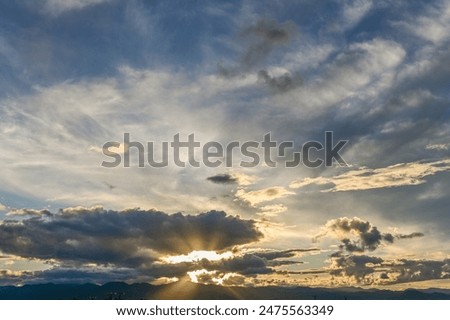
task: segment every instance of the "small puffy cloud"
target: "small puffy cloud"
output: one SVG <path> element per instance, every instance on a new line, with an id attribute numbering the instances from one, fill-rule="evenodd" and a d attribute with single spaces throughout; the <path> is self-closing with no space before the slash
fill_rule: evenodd
<path id="1" fill-rule="evenodd" d="M 290 185 L 291 188 L 300 188 L 311 185 L 326 185 L 328 188 L 321 191 L 326 192 L 349 191 L 396 187 L 413 185 L 417 185 L 425 183 L 425 178 L 441 172 L 450 171 L 450 158 L 432 162 L 414 162 L 397 164 L 383 168 L 373 169 L 365 168 L 354 170 L 332 177 L 327 177 L 307 178 L 293 181 Z"/>
<path id="2" fill-rule="evenodd" d="M 231 173 L 225 173 L 213 175 L 206 178 L 207 181 L 218 184 L 237 184 L 240 186 L 247 186 L 252 184 L 257 180 L 256 176 L 249 175 L 239 172 L 235 172 Z"/>
<path id="3" fill-rule="evenodd" d="M 273 187 L 251 191 L 247 191 L 243 189 L 239 189 L 235 194 L 237 198 L 243 201 L 248 202 L 252 207 L 260 203 L 271 201 L 276 199 L 283 198 L 287 196 L 295 194 L 294 192 L 290 191 L 283 187 L 279 186 L 275 186 Z"/>
<path id="4" fill-rule="evenodd" d="M 6 211 L 7 209 L 7 208 L 4 204 L 0 203 L 0 211 Z"/>
<path id="5" fill-rule="evenodd" d="M 207 177 L 207 180 L 217 184 L 233 184 L 237 183 L 237 178 L 236 178 L 229 174 L 218 174 L 213 176 Z"/>

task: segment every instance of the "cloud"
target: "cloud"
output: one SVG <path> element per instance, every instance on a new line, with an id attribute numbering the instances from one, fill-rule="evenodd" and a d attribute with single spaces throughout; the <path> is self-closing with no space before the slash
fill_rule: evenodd
<path id="1" fill-rule="evenodd" d="M 450 259 L 438 260 L 415 260 L 409 259 L 387 260 L 377 257 L 362 255 L 339 255 L 331 258 L 330 275 L 341 277 L 343 281 L 348 277 L 356 283 L 368 285 L 385 285 L 399 283 L 407 283 L 416 281 L 420 281 L 442 279 L 450 279 Z M 349 283 L 348 279 L 344 282 Z"/>
<path id="2" fill-rule="evenodd" d="M 34 284 L 49 283 L 65 283 L 72 284 L 76 283 L 80 284 L 91 283 L 103 284 L 108 282 L 127 281 L 133 278 L 137 282 L 149 282 L 155 280 L 155 277 L 149 274 L 142 273 L 138 270 L 128 268 L 106 267 L 102 266 L 90 267 L 81 267 L 79 266 L 76 268 L 64 266 L 62 267 L 56 267 L 41 271 L 18 271 L 14 272 L 5 270 L 0 270 L 0 285 Z"/>
<path id="3" fill-rule="evenodd" d="M 373 6 L 373 2 L 370 0 L 361 0 L 357 1 L 346 1 L 343 7 L 343 17 L 348 23 L 348 24 L 353 26 L 357 23 L 370 11 Z"/>
<path id="4" fill-rule="evenodd" d="M 362 282 L 367 281 L 366 277 L 374 273 L 375 271 L 375 266 L 379 266 L 383 262 L 383 258 L 374 257 L 363 255 L 350 255 L 348 256 L 341 256 L 332 258 L 330 274 L 336 276 L 341 276 L 354 278 L 358 283 Z"/>
<path id="5" fill-rule="evenodd" d="M 321 250 L 317 248 L 309 248 L 307 249 L 299 249 L 277 250 L 263 250 L 252 253 L 253 254 L 259 257 L 269 260 L 273 260 L 281 258 L 290 258 L 295 257 L 302 254 L 302 253 L 309 252 L 317 252 Z"/>
<path id="6" fill-rule="evenodd" d="M 228 273 L 230 272 L 242 275 L 268 274 L 277 272 L 271 267 L 277 267 L 295 264 L 301 264 L 303 261 L 283 260 L 286 258 L 291 258 L 298 257 L 303 253 L 308 252 L 319 251 L 319 249 L 313 248 L 308 249 L 271 250 L 250 250 L 242 254 L 239 254 L 232 257 L 213 261 L 205 259 L 201 260 L 196 268 L 200 269 L 210 270 Z"/>
<path id="7" fill-rule="evenodd" d="M 287 72 L 280 76 L 274 76 L 270 75 L 268 71 L 264 70 L 260 70 L 258 73 L 258 78 L 262 80 L 269 88 L 275 92 L 283 93 L 296 88 L 303 85 L 303 78 L 297 73 L 291 74 Z"/>
<path id="8" fill-rule="evenodd" d="M 450 144 L 427 144 L 426 146 L 426 150 L 444 151 L 449 149 L 450 145 Z"/>
<path id="9" fill-rule="evenodd" d="M 229 174 L 218 174 L 213 176 L 207 177 L 207 180 L 217 184 L 233 184 L 237 183 L 237 178 L 236 178 Z"/>
<path id="10" fill-rule="evenodd" d="M 231 259 L 227 259 L 216 261 L 203 260 L 201 264 L 205 269 L 218 271 L 225 272 L 233 272 L 238 273 L 243 275 L 258 274 L 263 274 L 272 273 L 273 271 L 268 265 L 267 259 L 262 258 L 256 255 L 250 254 L 243 254 L 245 255 L 235 257 Z"/>
<path id="11" fill-rule="evenodd" d="M 399 239 L 410 239 L 419 237 L 423 237 L 424 235 L 423 233 L 419 232 L 412 232 L 414 233 L 406 234 L 400 234 L 395 236 Z"/>
<path id="12" fill-rule="evenodd" d="M 364 190 L 405 186 L 416 185 L 422 184 L 426 182 L 425 178 L 441 172 L 450 171 L 450 158 L 431 162 L 415 162 L 395 164 L 384 168 L 371 169 L 367 168 L 363 168 L 356 170 L 352 170 L 342 174 L 332 177 L 328 177 L 306 178 L 293 181 L 290 185 L 291 188 L 302 188 L 309 185 L 317 185 L 332 186 L 321 191 L 325 192 L 348 191 Z"/>
<path id="13" fill-rule="evenodd" d="M 245 41 L 247 45 L 242 54 L 238 65 L 231 67 L 226 67 L 221 64 L 218 65 L 218 71 L 220 75 L 227 78 L 231 77 L 235 77 L 251 70 L 265 62 L 273 51 L 277 48 L 288 43 L 296 33 L 296 24 L 290 21 L 279 23 L 277 21 L 268 19 L 259 19 L 256 23 L 241 30 L 240 35 Z M 282 81 L 280 78 L 278 82 Z M 286 87 L 286 85 L 280 87 Z"/>
<path id="14" fill-rule="evenodd" d="M 260 19 L 254 25 L 244 29 L 241 33 L 242 36 L 250 40 L 254 39 L 254 40 L 244 53 L 241 60 L 243 65 L 249 67 L 255 66 L 264 61 L 276 47 L 287 43 L 295 33 L 296 25 L 292 22 L 279 23 L 273 20 L 264 19 Z"/>
<path id="15" fill-rule="evenodd" d="M 437 1 L 427 6 L 421 15 L 417 16 L 409 16 L 407 21 L 397 24 L 405 27 L 411 31 L 417 36 L 431 42 L 436 45 L 440 45 L 449 39 L 447 30 L 450 23 L 450 4 L 446 1 Z"/>
<path id="16" fill-rule="evenodd" d="M 281 204 L 275 204 L 271 205 L 267 205 L 263 206 L 260 208 L 260 212 L 257 213 L 260 215 L 270 217 L 278 216 L 279 214 L 287 211 L 288 209 L 287 207 Z"/>
<path id="17" fill-rule="evenodd" d="M 289 195 L 295 194 L 294 192 L 290 191 L 283 187 L 279 186 L 275 186 L 273 187 L 251 191 L 246 191 L 242 189 L 237 190 L 235 196 L 239 199 L 249 203 L 253 207 L 259 203 L 266 202 L 285 197 Z"/>
<path id="18" fill-rule="evenodd" d="M 52 216 L 52 214 L 49 210 L 45 209 L 40 210 L 30 209 L 12 209 L 5 215 L 10 216 L 37 216 L 35 217 L 44 216 Z"/>
<path id="19" fill-rule="evenodd" d="M 450 279 L 450 259 L 446 259 L 442 261 L 434 260 L 419 260 L 401 259 L 392 264 L 392 269 L 387 274 L 389 278 L 393 278 L 392 283 L 402 283 L 414 281 L 420 281 L 436 279 Z"/>
<path id="20" fill-rule="evenodd" d="M 1 203 L 0 204 L 0 211 L 6 211 L 7 209 L 7 207 Z"/>
<path id="21" fill-rule="evenodd" d="M 356 252 L 374 251 L 381 245 L 382 241 L 389 243 L 393 243 L 395 238 L 400 239 L 410 239 L 424 236 L 424 234 L 419 232 L 404 235 L 402 234 L 394 235 L 390 233 L 381 233 L 376 226 L 374 226 L 368 221 L 363 220 L 357 217 L 351 218 L 344 217 L 330 220 L 324 226 L 324 231 L 313 239 L 316 240 L 329 234 L 331 234 L 341 241 L 340 249 L 344 249 L 349 253 Z"/>
<path id="22" fill-rule="evenodd" d="M 222 250 L 257 241 L 263 236 L 257 229 L 253 220 L 244 220 L 238 217 L 227 216 L 224 212 L 212 211 L 193 216 L 179 213 L 170 215 L 159 211 L 133 209 L 122 211 L 106 210 L 100 207 L 92 208 L 78 208 L 65 208 L 53 215 L 35 215 L 31 218 L 19 221 L 5 220 L 0 225 L 0 251 L 22 257 L 34 259 L 64 261 L 74 263 L 84 263 L 109 264 L 125 267 L 142 267 L 149 264 L 162 254 L 185 254 L 195 250 Z"/>
<path id="23" fill-rule="evenodd" d="M 44 0 L 44 6 L 45 11 L 53 15 L 59 15 L 59 14 L 73 10 L 80 10 L 84 8 L 102 3 L 110 1 L 111 0 Z"/>
<path id="24" fill-rule="evenodd" d="M 355 252 L 374 251 L 380 244 L 384 237 L 377 228 L 367 221 L 365 221 L 357 217 L 351 218 L 344 217 L 330 220 L 326 223 L 324 232 L 317 237 L 322 237 L 329 233 L 331 233 L 341 240 L 343 248 L 349 252 Z M 348 236 L 356 236 L 356 240 L 351 240 Z M 392 235 L 388 234 L 387 237 L 391 241 Z"/>
<path id="25" fill-rule="evenodd" d="M 192 282 L 196 283 L 200 283 L 210 285 L 236 286 L 242 286 L 246 284 L 248 280 L 244 276 L 234 273 L 224 273 L 216 270 L 210 271 L 204 269 L 201 269 L 189 272 L 188 271 L 189 278 L 190 276 Z"/>

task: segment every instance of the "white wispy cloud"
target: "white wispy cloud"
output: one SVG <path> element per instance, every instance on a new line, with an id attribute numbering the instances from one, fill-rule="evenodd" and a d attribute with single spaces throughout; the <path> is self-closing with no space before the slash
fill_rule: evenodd
<path id="1" fill-rule="evenodd" d="M 332 177 L 326 177 L 306 178 L 293 181 L 290 185 L 291 188 L 301 188 L 310 185 L 329 185 L 322 192 L 348 191 L 363 190 L 396 187 L 421 184 L 426 182 L 425 178 L 436 174 L 440 172 L 450 171 L 450 159 L 446 159 L 432 162 L 420 162 L 402 163 L 382 168 L 373 169 L 365 168 L 354 170 Z"/>
<path id="2" fill-rule="evenodd" d="M 53 15 L 57 15 L 68 11 L 75 10 L 79 10 L 84 8 L 90 6 L 110 1 L 111 0 L 44 0 L 44 10 Z"/>
<path id="3" fill-rule="evenodd" d="M 252 207 L 260 203 L 271 201 L 276 199 L 283 198 L 287 196 L 295 194 L 294 192 L 290 191 L 283 187 L 279 186 L 276 186 L 258 190 L 248 191 L 242 189 L 238 189 L 235 195 L 238 199 L 248 202 Z"/>

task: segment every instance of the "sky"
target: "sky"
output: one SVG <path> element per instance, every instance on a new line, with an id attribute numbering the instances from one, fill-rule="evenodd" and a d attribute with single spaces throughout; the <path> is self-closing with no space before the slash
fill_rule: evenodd
<path id="1" fill-rule="evenodd" d="M 337 1 L 163 1 L 71 0 L 13 1 L 0 0 L 0 285 L 18 285 L 38 283 L 105 283 L 111 281 L 163 283 L 190 281 L 203 284 L 251 286 L 286 285 L 337 287 L 357 286 L 371 288 L 450 288 L 450 32 L 450 1 Z M 235 154 L 230 166 L 176 166 L 172 161 L 164 168 L 138 165 L 138 154 L 124 140 L 124 133 L 147 149 L 147 142 L 154 142 L 156 159 L 161 158 L 162 142 L 172 142 L 176 134 L 185 142 L 192 133 L 200 144 L 259 141 L 269 132 L 276 142 L 291 141 L 296 147 L 313 140 L 324 144 L 326 132 L 333 132 L 334 144 L 341 140 L 348 141 L 339 153 L 346 162 L 312 168 L 302 164 L 288 169 L 283 158 L 272 154 L 276 167 L 261 163 L 253 167 L 242 167 L 245 155 Z M 102 149 L 106 142 L 118 142 L 115 152 L 121 159 L 130 147 L 130 166 L 104 167 L 101 163 L 112 160 Z M 203 157 L 199 148 L 194 157 Z"/>

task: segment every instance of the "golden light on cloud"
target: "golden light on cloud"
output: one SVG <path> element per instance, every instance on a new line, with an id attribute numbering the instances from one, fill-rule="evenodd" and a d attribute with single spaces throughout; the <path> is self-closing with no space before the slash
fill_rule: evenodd
<path id="1" fill-rule="evenodd" d="M 418 162 L 401 163 L 382 168 L 373 169 L 367 168 L 362 168 L 354 170 L 332 177 L 326 177 L 306 178 L 292 181 L 289 187 L 296 189 L 311 185 L 324 185 L 322 186 L 332 185 L 328 188 L 321 191 L 324 192 L 349 191 L 374 189 L 406 186 L 417 185 L 425 183 L 425 178 L 436 174 L 442 172 L 450 171 L 450 159 L 442 159 L 442 160 L 431 162 Z"/>
<path id="2" fill-rule="evenodd" d="M 177 282 L 180 280 L 178 277 L 161 277 L 156 279 L 151 282 L 152 285 L 163 285 L 172 283 Z"/>
<path id="3" fill-rule="evenodd" d="M 247 202 L 253 207 L 260 203 L 267 202 L 271 201 L 276 199 L 283 198 L 290 195 L 294 195 L 295 193 L 286 189 L 286 188 L 279 186 L 275 186 L 273 187 L 251 191 L 247 191 L 243 189 L 237 189 L 235 196 L 239 199 Z"/>
<path id="4" fill-rule="evenodd" d="M 229 251 L 221 253 L 218 253 L 214 251 L 198 250 L 194 250 L 188 254 L 184 255 L 169 256 L 161 258 L 162 261 L 173 264 L 185 262 L 192 262 L 199 261 L 203 259 L 206 259 L 210 261 L 216 261 L 224 259 L 228 259 L 232 257 L 233 253 Z"/>
<path id="5" fill-rule="evenodd" d="M 243 276 L 236 273 L 231 272 L 227 273 L 223 273 L 215 270 L 211 271 L 204 269 L 198 269 L 200 270 L 195 270 L 187 273 L 192 283 L 206 284 L 210 284 L 223 286 L 236 285 L 244 285 L 245 281 Z"/>

